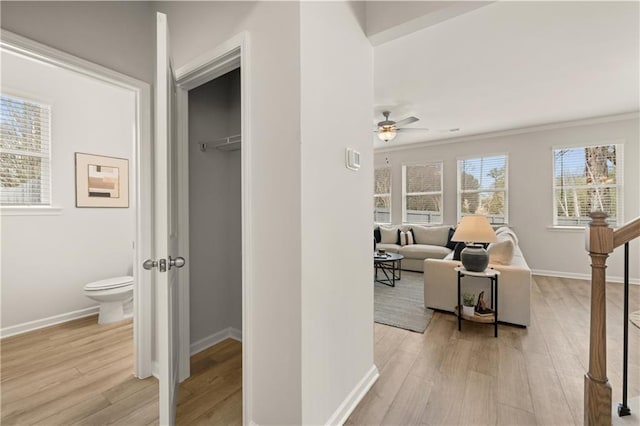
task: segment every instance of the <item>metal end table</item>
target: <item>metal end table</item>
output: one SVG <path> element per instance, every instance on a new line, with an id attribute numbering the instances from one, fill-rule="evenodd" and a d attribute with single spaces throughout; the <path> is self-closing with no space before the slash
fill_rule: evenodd
<path id="1" fill-rule="evenodd" d="M 453 269 L 457 272 L 457 305 L 454 311 L 457 313 L 458 323 L 458 330 L 461 331 L 461 324 L 463 320 L 494 325 L 494 337 L 498 337 L 498 279 L 500 272 L 493 269 L 487 269 L 481 272 L 475 272 L 466 270 L 464 267 L 460 266 Z M 470 276 L 484 278 L 488 278 L 491 282 L 491 308 L 494 312 L 492 317 L 487 317 L 467 316 L 462 314 L 461 299 L 461 279 L 466 276 Z"/>

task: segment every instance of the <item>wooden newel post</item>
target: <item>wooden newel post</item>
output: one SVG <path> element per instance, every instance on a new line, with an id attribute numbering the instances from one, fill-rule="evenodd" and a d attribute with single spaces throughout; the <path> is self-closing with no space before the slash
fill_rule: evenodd
<path id="1" fill-rule="evenodd" d="M 607 425 L 612 425 L 612 390 L 606 374 L 606 263 L 609 253 L 613 252 L 613 229 L 609 227 L 605 220 L 607 216 L 604 212 L 594 212 L 590 214 L 592 220 L 586 234 L 586 248 L 591 258 L 591 270 L 592 274 L 591 287 L 590 340 L 589 359 L 589 370 L 585 376 L 584 387 L 584 426 Z"/>

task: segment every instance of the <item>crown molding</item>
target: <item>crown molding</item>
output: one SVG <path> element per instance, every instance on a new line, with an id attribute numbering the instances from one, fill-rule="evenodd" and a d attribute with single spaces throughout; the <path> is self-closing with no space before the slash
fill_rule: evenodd
<path id="1" fill-rule="evenodd" d="M 453 138 L 435 140 L 380 148 L 374 148 L 374 154 L 400 151 L 449 144 L 453 144 L 471 141 L 502 137 L 551 130 L 581 126 L 636 119 L 640 118 L 640 111 L 605 116 L 594 117 L 583 119 L 551 123 L 512 129 L 503 130 Z"/>

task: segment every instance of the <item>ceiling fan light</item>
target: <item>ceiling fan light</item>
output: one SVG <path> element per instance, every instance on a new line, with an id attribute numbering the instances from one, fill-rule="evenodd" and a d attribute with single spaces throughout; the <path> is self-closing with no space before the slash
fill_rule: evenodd
<path id="1" fill-rule="evenodd" d="M 385 142 L 387 142 L 394 139 L 395 138 L 397 134 L 396 130 L 391 128 L 387 129 L 383 128 L 379 130 L 378 135 L 379 139 L 380 139 Z"/>

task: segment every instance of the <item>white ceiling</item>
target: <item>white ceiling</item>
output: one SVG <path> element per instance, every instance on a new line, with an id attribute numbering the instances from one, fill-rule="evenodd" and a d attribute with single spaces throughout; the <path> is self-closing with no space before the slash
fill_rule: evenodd
<path id="1" fill-rule="evenodd" d="M 496 2 L 375 47 L 375 122 L 382 119 L 381 110 L 391 107 L 392 119 L 399 120 L 410 114 L 419 117 L 420 121 L 409 126 L 436 129 L 460 128 L 460 132 L 450 133 L 433 132 L 400 134 L 392 141 L 385 143 L 374 138 L 376 147 L 431 141 L 549 123 L 635 111 L 640 110 L 640 11 L 638 2 Z"/>

